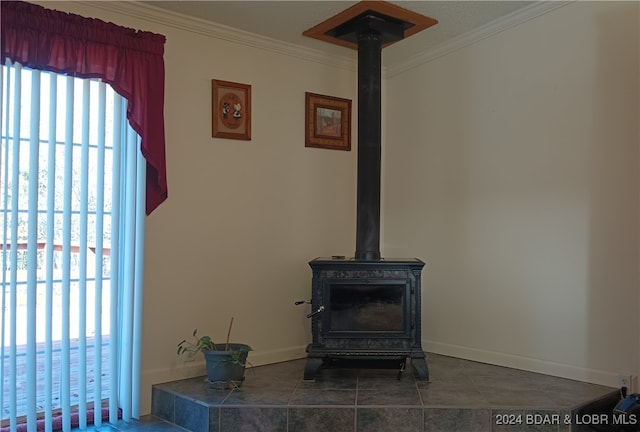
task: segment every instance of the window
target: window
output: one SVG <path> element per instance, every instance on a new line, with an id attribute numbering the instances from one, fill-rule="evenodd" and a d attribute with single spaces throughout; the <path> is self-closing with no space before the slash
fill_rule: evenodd
<path id="1" fill-rule="evenodd" d="M 121 305 L 129 306 L 131 302 L 113 300 L 131 296 L 134 285 L 123 282 L 124 264 L 134 268 L 135 255 L 128 254 L 124 261 L 111 262 L 125 255 L 123 249 L 129 241 L 119 228 L 130 224 L 122 218 L 128 207 L 120 202 L 135 196 L 138 175 L 127 166 L 127 140 L 139 160 L 139 137 L 129 128 L 126 117 L 126 101 L 102 81 L 76 78 L 24 68 L 19 65 L 2 66 L 2 107 L 0 153 L 0 272 L 2 314 L 1 353 L 2 423 L 15 423 L 26 418 L 28 424 L 41 417 L 49 428 L 54 415 L 62 414 L 66 429 L 71 427 L 71 411 L 77 409 L 78 426 L 85 426 L 89 408 L 100 423 L 103 400 L 108 400 L 120 386 L 120 376 L 110 377 L 121 359 L 112 362 L 107 353 L 118 353 L 117 339 L 121 333 Z M 114 398 L 117 408 L 122 404 Z"/>
<path id="2" fill-rule="evenodd" d="M 62 430 L 71 429 L 71 401 L 70 382 L 75 375 L 79 381 L 79 392 L 85 392 L 87 381 L 83 372 L 71 374 L 71 328 L 76 319 L 85 324 L 89 319 L 79 306 L 79 317 L 73 317 L 71 303 L 74 277 L 71 264 L 78 259 L 77 291 L 80 305 L 88 305 L 88 284 L 94 283 L 96 301 L 106 295 L 97 291 L 108 263 L 108 292 L 109 388 L 108 411 L 109 421 L 116 421 L 120 413 L 125 421 L 139 416 L 144 216 L 155 210 L 167 197 L 164 124 L 164 36 L 50 9 L 26 2 L 1 2 L 0 64 L 15 64 L 15 76 L 1 74 L 3 92 L 0 118 L 9 120 L 1 126 L 0 135 L 9 149 L 0 164 L 0 177 L 11 167 L 11 201 L 7 200 L 5 219 L 12 226 L 3 242 L 17 246 L 4 246 L 4 255 L 11 259 L 8 271 L 8 295 L 2 285 L 3 300 L 12 312 L 3 322 L 2 335 L 7 325 L 10 340 L 17 341 L 18 280 L 19 224 L 23 213 L 17 193 L 24 183 L 27 193 L 26 288 L 26 329 L 25 380 L 18 383 L 13 372 L 17 371 L 17 347 L 10 341 L 8 360 L 0 366 L 1 382 L 9 375 L 9 421 L 12 431 L 16 430 L 17 417 L 16 398 L 18 385 L 24 386 L 27 400 L 26 421 L 28 432 L 35 432 L 39 426 L 36 396 L 39 391 L 37 380 L 42 373 L 37 366 L 38 336 L 38 295 L 42 290 L 38 273 L 43 267 L 48 274 L 43 285 L 53 284 L 55 265 L 55 235 L 47 231 L 44 249 L 45 265 L 39 259 L 39 222 L 42 216 L 39 210 L 40 186 L 57 188 L 49 168 L 46 181 L 34 181 L 41 169 L 40 157 L 29 157 L 28 183 L 21 178 L 22 133 L 17 132 L 24 111 L 29 118 L 28 146 L 30 155 L 38 154 L 45 141 L 48 152 L 57 153 L 57 133 L 41 136 L 42 117 L 57 118 L 47 123 L 52 129 L 64 111 L 76 107 L 74 85 L 67 84 L 65 103 L 43 111 L 37 108 L 45 93 L 34 91 L 42 88 L 41 73 L 32 73 L 30 99 L 25 102 L 16 84 L 22 77 L 21 66 L 85 78 L 99 78 L 127 100 L 119 103 L 114 96 L 111 202 L 110 216 L 107 208 L 108 196 L 98 197 L 105 187 L 97 187 L 95 198 L 89 193 L 90 182 L 101 163 L 92 166 L 92 129 L 104 116 L 82 115 L 82 120 L 65 121 L 62 216 L 56 215 L 57 195 L 47 193 L 47 226 L 62 224 L 61 264 L 61 365 L 54 365 L 45 341 L 46 359 L 52 364 L 44 369 L 45 386 L 53 387 L 50 371 L 59 366 L 61 373 L 60 398 Z M 94 330 L 80 324 L 78 334 L 80 368 L 85 364 L 86 336 L 104 334 L 103 317 L 95 320 Z M 45 290 L 45 316 L 50 322 L 54 312 L 52 288 Z M 54 418 L 49 404 L 44 405 L 44 428 L 49 431 Z M 88 414 L 85 403 L 78 403 L 79 427 L 84 428 Z M 88 235 L 94 209 L 97 233 L 108 231 L 108 237 Z M 79 175 L 73 176 L 76 153 L 82 162 Z M 76 223 L 80 225 L 77 240 L 71 232 Z M 83 90 L 93 84 L 82 82 L 83 96 L 90 93 Z M 76 125 L 83 129 L 77 142 Z M 79 394 L 79 400 L 89 400 L 87 394 Z M 90 268 L 90 262 L 96 262 L 95 273 Z M 96 414 L 96 426 L 102 419 Z M 73 143 L 81 143 L 80 150 Z"/>

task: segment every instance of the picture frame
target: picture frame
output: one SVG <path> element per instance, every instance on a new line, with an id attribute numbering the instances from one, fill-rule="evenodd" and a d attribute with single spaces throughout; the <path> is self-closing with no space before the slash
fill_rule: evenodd
<path id="1" fill-rule="evenodd" d="M 223 138 L 241 140 L 251 140 L 251 85 L 243 84 L 227 81 L 212 79 L 212 137 L 217 138 Z"/>
<path id="2" fill-rule="evenodd" d="M 329 149 L 351 151 L 351 110 L 352 100 L 306 92 L 305 95 L 305 147 L 309 147 Z"/>

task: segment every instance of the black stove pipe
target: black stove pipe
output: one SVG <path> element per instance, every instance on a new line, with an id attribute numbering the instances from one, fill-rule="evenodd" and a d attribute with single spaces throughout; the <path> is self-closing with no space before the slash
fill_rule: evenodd
<path id="1" fill-rule="evenodd" d="M 357 207 L 356 245 L 355 260 L 373 261 L 380 260 L 380 205 L 381 171 L 381 66 L 382 44 L 380 35 L 373 31 L 366 31 L 358 34 L 358 140 Z"/>

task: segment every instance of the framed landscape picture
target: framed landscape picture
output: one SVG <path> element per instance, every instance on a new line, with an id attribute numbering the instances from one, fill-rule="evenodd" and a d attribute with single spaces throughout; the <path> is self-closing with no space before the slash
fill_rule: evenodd
<path id="1" fill-rule="evenodd" d="M 350 151 L 351 147 L 351 100 L 306 92 L 305 115 L 305 147 L 311 147 Z"/>
<path id="2" fill-rule="evenodd" d="M 232 82 L 217 80 L 212 80 L 212 136 L 216 138 L 223 138 L 243 140 L 251 140 L 251 86 Z"/>

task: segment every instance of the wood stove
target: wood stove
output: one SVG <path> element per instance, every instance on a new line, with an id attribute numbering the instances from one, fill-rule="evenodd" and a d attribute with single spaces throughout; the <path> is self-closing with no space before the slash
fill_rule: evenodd
<path id="1" fill-rule="evenodd" d="M 331 257 L 312 260 L 309 264 L 312 269 L 312 313 L 308 315 L 312 320 L 312 342 L 307 348 L 308 357 L 304 375 L 304 380 L 313 380 L 317 370 L 323 365 L 333 360 L 340 360 L 373 362 L 378 361 L 397 366 L 402 370 L 408 357 L 419 380 L 428 380 L 428 370 L 421 344 L 421 271 L 425 263 L 418 259 L 388 259 L 364 262 L 351 259 Z"/>
<path id="2" fill-rule="evenodd" d="M 358 50 L 358 155 L 356 249 L 354 258 L 337 257 L 313 259 L 309 264 L 312 269 L 312 312 L 308 315 L 312 320 L 312 343 L 307 346 L 308 357 L 304 375 L 304 380 L 313 380 L 318 369 L 328 362 L 351 360 L 370 363 L 395 362 L 402 371 L 408 357 L 411 361 L 416 377 L 421 380 L 429 380 L 428 369 L 421 346 L 421 272 L 425 262 L 415 258 L 401 259 L 382 259 L 379 248 L 380 226 L 381 128 L 381 62 L 382 48 L 435 24 L 436 20 L 383 1 L 363 1 L 306 31 L 304 35 Z"/>

